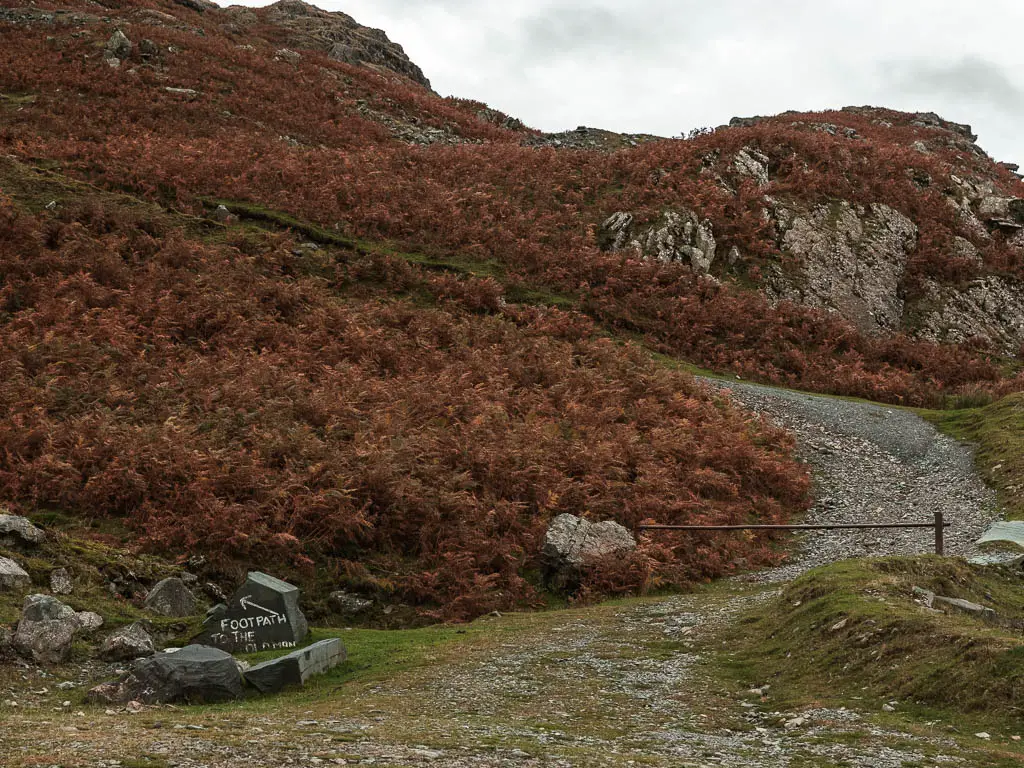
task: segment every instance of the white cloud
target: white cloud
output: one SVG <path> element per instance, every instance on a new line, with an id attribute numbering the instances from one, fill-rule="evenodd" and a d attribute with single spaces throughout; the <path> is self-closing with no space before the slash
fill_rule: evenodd
<path id="1" fill-rule="evenodd" d="M 1024 161 L 1024 53 L 1011 37 L 1024 27 L 1024 4 L 1017 0 L 771 0 L 522 0 L 317 0 L 322 8 L 347 12 L 362 24 L 382 28 L 420 65 L 438 93 L 479 99 L 544 130 L 560 130 L 586 124 L 617 130 L 673 135 L 694 127 L 724 123 L 732 116 L 869 104 L 904 110 L 934 111 L 951 120 L 973 124 L 981 145 L 998 159 Z"/>

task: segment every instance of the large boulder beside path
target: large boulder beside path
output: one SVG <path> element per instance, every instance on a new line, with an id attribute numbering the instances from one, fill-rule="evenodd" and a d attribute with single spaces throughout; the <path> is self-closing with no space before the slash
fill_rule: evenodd
<path id="1" fill-rule="evenodd" d="M 553 588 L 562 589 L 572 587 L 579 579 L 585 569 L 610 557 L 627 553 L 635 549 L 638 544 L 629 530 L 617 522 L 609 521 L 595 523 L 570 514 L 561 514 L 553 520 L 546 534 L 543 550 L 543 560 L 549 583 Z"/>
<path id="2" fill-rule="evenodd" d="M 220 702 L 241 698 L 244 692 L 242 676 L 234 658 L 224 651 L 204 645 L 191 645 L 171 653 L 160 653 L 135 661 L 122 681 L 98 686 L 88 693 L 88 700 L 101 703 L 121 703 L 135 700 L 145 704 L 182 703 L 195 704 Z"/>

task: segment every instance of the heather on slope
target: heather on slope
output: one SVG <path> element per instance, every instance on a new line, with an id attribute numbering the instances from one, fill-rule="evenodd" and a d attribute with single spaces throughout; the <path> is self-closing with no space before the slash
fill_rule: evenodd
<path id="1" fill-rule="evenodd" d="M 271 11 L 197 13 L 169 1 L 114 8 L 108 18 L 0 24 L 0 89 L 18 96 L 17 108 L 0 109 L 0 144 L 20 157 L 60 163 L 67 172 L 199 212 L 201 196 L 248 200 L 357 236 L 397 240 L 409 249 L 497 261 L 518 281 L 575 295 L 580 309 L 609 328 L 642 336 L 652 347 L 714 368 L 791 386 L 916 405 L 940 405 L 952 393 L 1006 387 L 1016 368 L 995 349 L 971 338 L 961 345 L 921 341 L 907 331 L 883 336 L 864 333 L 842 317 L 788 301 L 773 303 L 762 292 L 766 270 L 790 268 L 767 213 L 779 205 L 884 204 L 912 219 L 919 232 L 900 291 L 918 301 L 930 282 L 952 288 L 976 276 L 1022 277 L 1022 252 L 1004 233 L 978 233 L 951 202 L 960 177 L 990 184 L 999 195 L 1021 194 L 1019 182 L 941 122 L 931 126 L 885 109 L 782 116 L 681 140 L 651 142 L 615 151 L 562 151 L 530 144 L 536 137 L 472 102 L 441 98 L 399 75 L 336 62 L 319 50 L 281 51 L 286 37 Z M 720 261 L 710 282 L 683 267 L 600 250 L 596 231 L 607 215 L 624 209 L 647 221 L 683 205 L 711 221 L 722 253 L 735 247 L 742 258 L 732 266 Z M 137 47 L 118 68 L 109 67 L 102 48 L 115 27 L 151 44 L 146 55 Z M 733 158 L 747 146 L 768 156 L 769 183 L 763 187 L 736 171 Z M 957 237 L 979 249 L 974 260 L 955 255 Z"/>
<path id="2" fill-rule="evenodd" d="M 591 321 L 575 313 L 505 303 L 495 281 L 428 274 L 397 257 L 299 244 L 289 236 L 176 216 L 82 189 L 61 198 L 54 212 L 31 213 L 8 196 L 0 204 L 0 408 L 9 415 L 0 426 L 0 498 L 26 509 L 54 509 L 81 521 L 121 521 L 149 548 L 170 554 L 203 552 L 221 567 L 273 560 L 457 618 L 537 600 L 538 553 L 548 519 L 562 511 L 622 521 L 779 522 L 805 507 L 809 483 L 787 437 L 705 391 L 687 375 L 667 372 L 638 350 L 595 335 Z M 591 587 L 608 591 L 692 582 L 773 558 L 763 538 L 715 537 L 648 546 Z M 30 189 L 32 176 L 8 165 L 7 188 Z"/>

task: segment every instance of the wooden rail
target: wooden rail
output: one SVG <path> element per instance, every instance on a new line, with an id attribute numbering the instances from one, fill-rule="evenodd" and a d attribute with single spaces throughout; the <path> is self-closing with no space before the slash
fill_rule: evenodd
<path id="1" fill-rule="evenodd" d="M 803 524 L 781 525 L 758 524 L 740 525 L 669 525 L 653 524 L 637 526 L 637 530 L 713 531 L 766 530 L 832 530 L 855 529 L 918 529 L 929 528 L 935 531 L 935 554 L 944 555 L 944 531 L 952 525 L 945 522 L 942 511 L 936 511 L 934 522 L 926 523 L 869 523 L 847 524 Z"/>

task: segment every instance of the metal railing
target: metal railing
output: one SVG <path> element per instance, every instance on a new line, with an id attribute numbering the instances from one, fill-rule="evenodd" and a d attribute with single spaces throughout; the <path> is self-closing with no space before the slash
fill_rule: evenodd
<path id="1" fill-rule="evenodd" d="M 753 524 L 745 525 L 667 525 L 653 524 L 637 526 L 637 530 L 709 531 L 772 530 L 798 531 L 803 530 L 884 529 L 934 529 L 935 545 L 935 554 L 944 555 L 944 529 L 951 527 L 951 523 L 945 523 L 942 511 L 935 511 L 934 523 L 870 523 L 848 524 L 804 524 L 782 525 Z"/>

